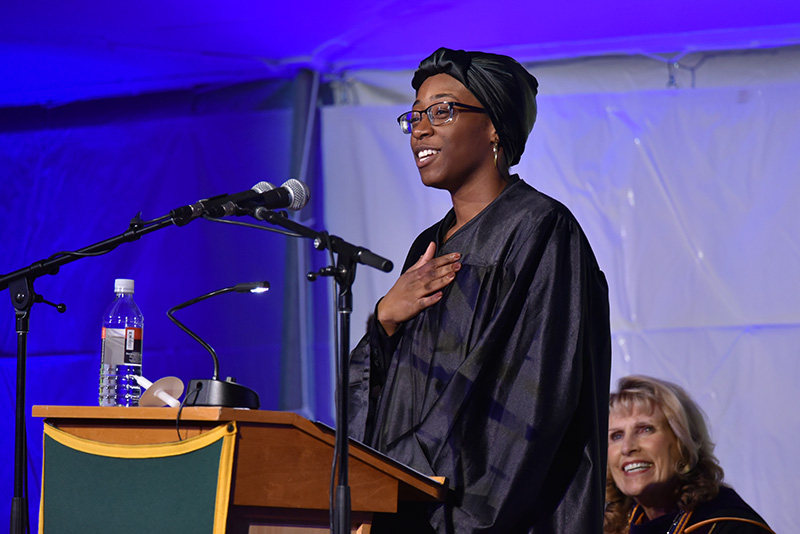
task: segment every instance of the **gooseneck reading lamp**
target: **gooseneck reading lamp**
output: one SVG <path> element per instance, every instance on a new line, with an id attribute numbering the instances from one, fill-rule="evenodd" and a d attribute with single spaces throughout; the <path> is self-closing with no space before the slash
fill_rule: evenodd
<path id="1" fill-rule="evenodd" d="M 219 361 L 215 350 L 195 333 L 173 316 L 174 312 L 206 299 L 225 293 L 233 292 L 246 293 L 260 293 L 268 291 L 269 283 L 265 281 L 260 282 L 244 283 L 210 292 L 173 307 L 168 310 L 167 314 L 170 320 L 199 343 L 211 354 L 213 361 L 213 375 L 211 379 L 194 379 L 189 382 L 184 402 L 185 406 L 215 406 L 259 409 L 259 398 L 257 393 L 250 389 L 235 382 L 232 377 L 224 381 L 219 380 Z"/>

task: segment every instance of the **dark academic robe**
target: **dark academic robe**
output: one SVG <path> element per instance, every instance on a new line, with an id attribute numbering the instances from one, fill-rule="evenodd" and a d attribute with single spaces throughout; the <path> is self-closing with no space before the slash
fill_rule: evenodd
<path id="1" fill-rule="evenodd" d="M 607 446 L 608 400 L 611 357 L 607 284 L 581 228 L 567 208 L 515 177 L 497 199 L 443 243 L 445 232 L 454 222 L 453 212 L 420 235 L 411 247 L 404 270 L 415 263 L 431 241 L 437 242 L 437 255 L 462 252 L 462 267 L 440 301 L 405 323 L 389 338 L 373 316 L 367 333 L 350 356 L 350 435 L 425 474 L 446 476 L 450 490 L 445 503 L 422 508 L 411 507 L 374 528 L 374 532 L 429 532 L 418 523 L 421 518 L 438 533 L 480 533 L 593 534 L 602 532 Z"/>
<path id="2" fill-rule="evenodd" d="M 731 488 L 723 486 L 716 498 L 708 502 L 698 505 L 689 518 L 681 528 L 672 534 L 681 534 L 696 527 L 691 534 L 766 534 L 770 532 L 765 521 Z M 669 514 L 652 520 L 630 525 L 630 534 L 664 534 L 670 532 L 670 528 L 676 522 L 676 514 Z M 700 527 L 696 525 L 710 519 L 717 519 Z M 746 519 L 757 523 L 747 522 L 723 518 L 733 518 Z M 635 522 L 639 518 L 633 517 L 631 521 Z"/>

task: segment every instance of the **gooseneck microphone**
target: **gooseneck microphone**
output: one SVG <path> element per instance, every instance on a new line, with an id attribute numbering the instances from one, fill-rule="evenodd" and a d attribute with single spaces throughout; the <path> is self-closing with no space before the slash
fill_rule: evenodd
<path id="1" fill-rule="evenodd" d="M 283 209 L 298 210 L 303 208 L 310 199 L 310 192 L 305 183 L 295 179 L 289 179 L 278 188 L 267 182 L 260 182 L 248 190 L 230 195 L 225 194 L 201 200 L 193 204 L 172 210 L 170 214 L 176 224 L 181 226 L 201 216 L 220 217 L 243 214 L 258 207 L 263 207 L 267 209 Z"/>
<path id="2" fill-rule="evenodd" d="M 225 293 L 231 292 L 246 293 L 261 293 L 269 290 L 269 282 L 263 282 L 244 283 L 210 292 L 170 308 L 167 312 L 168 318 L 191 337 L 203 346 L 211 355 L 213 362 L 213 374 L 211 379 L 193 379 L 189 383 L 184 401 L 185 406 L 222 406 L 255 409 L 259 409 L 259 398 L 256 392 L 237 383 L 234 378 L 229 378 L 224 381 L 219 380 L 219 361 L 215 350 L 198 335 L 173 316 L 175 312 L 206 299 Z"/>

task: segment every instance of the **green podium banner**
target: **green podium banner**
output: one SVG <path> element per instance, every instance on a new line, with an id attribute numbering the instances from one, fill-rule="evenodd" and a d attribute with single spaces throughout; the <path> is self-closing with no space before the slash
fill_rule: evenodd
<path id="1" fill-rule="evenodd" d="M 103 443 L 76 437 L 45 423 L 42 494 L 40 506 L 39 534 L 140 534 L 144 532 L 155 534 L 196 533 L 224 534 L 227 519 L 237 426 L 231 421 L 201 435 L 183 441 L 149 445 L 123 445 Z"/>

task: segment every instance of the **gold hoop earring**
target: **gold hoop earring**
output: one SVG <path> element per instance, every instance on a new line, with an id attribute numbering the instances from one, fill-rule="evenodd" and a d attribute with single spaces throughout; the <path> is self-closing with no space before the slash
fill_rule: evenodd
<path id="1" fill-rule="evenodd" d="M 493 150 L 494 156 L 494 165 L 497 170 L 498 167 L 498 151 L 499 151 L 497 143 L 492 143 Z"/>

